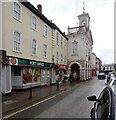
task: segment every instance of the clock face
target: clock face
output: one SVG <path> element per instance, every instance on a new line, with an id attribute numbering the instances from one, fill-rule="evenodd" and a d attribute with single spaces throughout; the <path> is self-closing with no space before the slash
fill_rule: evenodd
<path id="1" fill-rule="evenodd" d="M 82 25 L 85 25 L 85 20 L 82 20 Z"/>

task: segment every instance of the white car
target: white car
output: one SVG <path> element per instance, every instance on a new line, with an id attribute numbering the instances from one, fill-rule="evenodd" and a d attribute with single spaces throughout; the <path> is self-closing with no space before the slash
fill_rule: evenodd
<path id="1" fill-rule="evenodd" d="M 112 73 L 109 81 L 107 84 L 107 85 L 111 86 L 116 85 L 116 76 L 113 74 Z"/>

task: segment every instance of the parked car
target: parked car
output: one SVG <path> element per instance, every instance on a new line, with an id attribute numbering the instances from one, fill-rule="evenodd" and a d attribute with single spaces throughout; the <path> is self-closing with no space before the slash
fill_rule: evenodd
<path id="1" fill-rule="evenodd" d="M 106 77 L 105 73 L 99 73 L 98 75 L 98 79 L 105 79 Z"/>
<path id="2" fill-rule="evenodd" d="M 103 89 L 103 90 L 100 94 L 97 100 L 96 96 L 92 96 L 88 97 L 88 100 L 91 101 L 95 101 L 94 106 L 91 110 L 90 114 L 91 118 L 91 120 L 116 120 L 116 110 L 115 112 L 116 108 L 116 94 L 115 96 L 114 92 L 115 94 L 114 89 L 110 88 L 112 87 L 107 86 L 107 87 Z"/>

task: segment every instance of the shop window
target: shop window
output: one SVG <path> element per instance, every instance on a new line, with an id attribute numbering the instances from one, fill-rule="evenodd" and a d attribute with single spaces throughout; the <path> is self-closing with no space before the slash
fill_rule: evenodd
<path id="1" fill-rule="evenodd" d="M 19 66 L 15 66 L 17 67 L 14 67 L 14 76 L 21 76 L 21 68 Z"/>

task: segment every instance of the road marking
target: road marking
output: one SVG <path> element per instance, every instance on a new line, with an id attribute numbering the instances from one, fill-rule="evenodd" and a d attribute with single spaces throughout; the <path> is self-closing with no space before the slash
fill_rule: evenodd
<path id="1" fill-rule="evenodd" d="M 67 90 L 62 92 L 61 92 L 53 96 L 41 101 L 29 106 L 15 112 L 11 114 L 4 117 L 2 118 L 5 119 L 6 119 L 15 115 L 22 112 L 31 108 L 44 102 L 54 98 L 57 96 L 62 94 L 66 92 L 67 91 L 69 90 Z"/>

